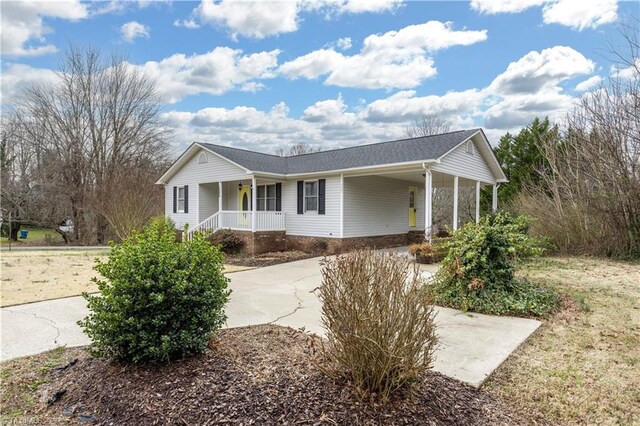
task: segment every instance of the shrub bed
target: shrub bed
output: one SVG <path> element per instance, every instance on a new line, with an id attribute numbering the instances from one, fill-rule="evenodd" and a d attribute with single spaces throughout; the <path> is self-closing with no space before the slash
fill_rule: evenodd
<path id="1" fill-rule="evenodd" d="M 226 319 L 224 307 L 230 293 L 227 289 L 228 279 L 222 274 L 223 256 L 218 247 L 208 243 L 202 235 L 196 234 L 192 240 L 181 243 L 176 241 L 174 228 L 169 220 L 160 219 L 155 221 L 140 234 L 135 233 L 120 244 L 113 246 L 106 261 L 96 260 L 95 268 L 106 280 L 93 279 L 102 294 L 96 295 L 84 294 L 91 312 L 79 324 L 93 341 L 90 347 L 92 354 L 137 363 L 165 362 L 188 355 L 204 352 L 213 333 L 221 327 Z"/>
<path id="2" fill-rule="evenodd" d="M 469 223 L 454 233 L 454 237 L 446 243 L 448 253 L 427 292 L 434 297 L 434 303 L 467 311 L 499 315 L 532 316 L 545 316 L 552 312 L 560 302 L 559 294 L 548 288 L 525 280 L 515 278 L 515 261 L 520 258 L 540 255 L 543 250 L 541 241 L 528 236 L 528 217 L 515 217 L 507 213 L 503 213 L 484 217 L 479 224 Z"/>

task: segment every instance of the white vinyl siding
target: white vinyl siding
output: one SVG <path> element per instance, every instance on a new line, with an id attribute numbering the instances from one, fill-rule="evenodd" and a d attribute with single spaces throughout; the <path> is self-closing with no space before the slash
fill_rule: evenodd
<path id="1" fill-rule="evenodd" d="M 340 176 L 326 177 L 325 198 L 325 214 L 318 214 L 317 211 L 309 211 L 302 214 L 297 214 L 297 181 L 292 179 L 282 184 L 282 205 L 283 209 L 286 213 L 286 233 L 290 235 L 309 236 L 336 238 L 340 236 Z"/>
<path id="2" fill-rule="evenodd" d="M 362 177 L 344 177 L 344 237 L 358 237 L 399 234 L 405 233 L 411 230 L 424 230 L 424 188 L 415 183 L 379 176 L 364 176 Z M 409 227 L 409 186 L 417 187 L 416 202 L 416 227 Z"/>
<path id="3" fill-rule="evenodd" d="M 432 165 L 432 170 L 462 177 L 473 180 L 479 180 L 486 183 L 493 183 L 495 179 L 474 140 L 473 154 L 468 153 L 466 142 L 459 146 L 451 152 L 441 159 L 441 163 Z"/>
<path id="4" fill-rule="evenodd" d="M 198 204 L 199 214 L 198 221 L 203 221 L 218 211 L 218 182 L 210 183 L 200 184 L 198 188 Z"/>
<path id="5" fill-rule="evenodd" d="M 203 164 L 199 164 L 199 156 L 201 150 L 195 152 L 191 158 L 172 176 L 165 186 L 165 214 L 169 217 L 173 219 L 177 227 L 181 229 L 187 224 L 192 227 L 198 224 L 199 208 L 199 183 L 206 183 L 247 178 L 247 174 L 245 170 L 221 158 L 214 154 L 208 153 L 208 162 Z M 188 213 L 173 213 L 173 187 L 188 185 Z M 237 208 L 236 204 L 233 209 Z"/>

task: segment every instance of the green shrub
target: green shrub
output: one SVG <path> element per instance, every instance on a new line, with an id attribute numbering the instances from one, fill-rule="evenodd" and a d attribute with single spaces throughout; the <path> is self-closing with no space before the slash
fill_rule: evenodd
<path id="1" fill-rule="evenodd" d="M 551 312 L 558 304 L 560 300 L 558 295 L 550 289 L 514 277 L 516 259 L 541 254 L 543 250 L 539 241 L 528 236 L 528 219 L 524 217 L 514 217 L 506 212 L 485 217 L 477 224 L 470 222 L 454 233 L 453 239 L 446 243 L 448 252 L 428 291 L 435 298 L 435 303 L 459 309 L 491 314 L 525 316 L 544 316 Z"/>
<path id="2" fill-rule="evenodd" d="M 331 258 L 324 258 L 322 272 L 322 283 L 318 290 L 322 306 L 322 321 L 327 331 L 327 341 L 323 348 L 325 355 L 325 371 L 335 377 L 343 377 L 364 390 L 387 396 L 399 388 L 414 381 L 419 375 L 431 367 L 436 340 L 433 309 L 430 298 L 426 297 L 422 290 L 423 284 L 416 264 L 412 268 L 408 257 L 392 254 L 380 254 L 367 249 Z"/>
<path id="3" fill-rule="evenodd" d="M 222 274 L 223 256 L 219 249 L 206 241 L 202 235 L 196 235 L 193 240 L 182 243 L 176 241 L 174 228 L 169 220 L 154 220 L 142 233 L 135 233 L 118 245 L 113 245 L 106 262 L 97 260 L 94 269 L 106 279 L 93 278 L 102 294 L 98 295 L 85 295 L 91 313 L 79 323 L 92 341 L 91 348 L 92 354 L 138 363 L 165 362 L 185 356 L 204 352 L 213 333 L 221 327 L 226 319 L 224 307 L 230 293 L 227 289 L 228 279 Z"/>
<path id="4" fill-rule="evenodd" d="M 210 243 L 215 245 L 219 245 L 223 253 L 230 254 L 238 253 L 244 245 L 244 241 L 238 234 L 231 230 L 223 229 L 215 232 L 209 238 Z"/>

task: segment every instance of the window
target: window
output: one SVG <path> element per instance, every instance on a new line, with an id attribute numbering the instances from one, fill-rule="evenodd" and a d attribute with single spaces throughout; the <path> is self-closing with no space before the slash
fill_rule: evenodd
<path id="1" fill-rule="evenodd" d="M 257 186 L 257 211 L 276 211 L 276 187 L 275 183 L 270 185 L 263 185 Z"/>
<path id="2" fill-rule="evenodd" d="M 201 164 L 208 163 L 208 157 L 206 152 L 201 152 L 199 155 L 198 159 L 198 163 Z"/>
<path id="3" fill-rule="evenodd" d="M 472 141 L 470 140 L 471 141 L 467 141 L 465 150 L 466 152 L 467 153 L 473 155 L 474 153 L 474 145 Z"/>
<path id="4" fill-rule="evenodd" d="M 177 188 L 177 212 L 180 213 L 184 213 L 185 211 L 185 190 L 184 186 L 182 186 Z"/>
<path id="5" fill-rule="evenodd" d="M 305 181 L 305 190 L 304 194 L 305 198 L 305 211 L 318 211 L 318 181 Z"/>

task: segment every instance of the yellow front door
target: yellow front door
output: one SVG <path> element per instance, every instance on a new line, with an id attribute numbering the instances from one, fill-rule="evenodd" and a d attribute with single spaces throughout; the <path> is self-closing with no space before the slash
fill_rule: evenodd
<path id="1" fill-rule="evenodd" d="M 416 211 L 417 213 L 416 203 L 417 187 L 409 187 L 409 227 L 416 227 Z"/>
<path id="2" fill-rule="evenodd" d="M 239 213 L 239 224 L 244 225 L 248 225 L 249 221 L 249 214 L 243 212 L 249 212 L 251 203 L 250 198 L 251 198 L 250 187 L 244 186 L 238 191 L 238 210 L 244 213 Z"/>

